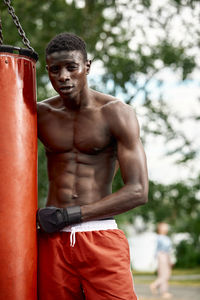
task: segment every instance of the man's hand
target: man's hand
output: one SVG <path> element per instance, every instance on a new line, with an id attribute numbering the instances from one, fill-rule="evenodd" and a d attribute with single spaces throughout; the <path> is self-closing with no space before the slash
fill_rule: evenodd
<path id="1" fill-rule="evenodd" d="M 60 208 L 49 206 L 51 207 L 42 208 L 38 209 L 37 214 L 37 222 L 42 230 L 48 233 L 52 233 L 57 232 L 64 228 L 64 227 L 73 224 L 82 222 L 81 221 L 81 211 L 80 206 L 74 206 L 66 208 Z"/>

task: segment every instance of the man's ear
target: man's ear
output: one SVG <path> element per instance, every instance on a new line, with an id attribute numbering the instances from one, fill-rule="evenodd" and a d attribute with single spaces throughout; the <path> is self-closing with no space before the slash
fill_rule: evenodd
<path id="1" fill-rule="evenodd" d="M 45 66 L 45 67 L 47 71 L 49 70 L 48 67 L 48 65 Z"/>
<path id="2" fill-rule="evenodd" d="M 91 65 L 91 60 L 87 60 L 86 63 L 86 70 L 87 76 L 89 74 Z"/>

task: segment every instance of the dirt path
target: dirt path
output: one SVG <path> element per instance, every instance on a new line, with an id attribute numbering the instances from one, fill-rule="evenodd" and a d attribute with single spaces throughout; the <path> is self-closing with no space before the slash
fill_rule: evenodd
<path id="1" fill-rule="evenodd" d="M 200 282 L 199 280 L 199 284 L 184 284 L 183 282 L 179 284 L 171 282 L 170 287 L 170 293 L 174 296 L 172 296 L 171 300 L 200 300 Z M 149 279 L 147 276 L 143 277 L 137 277 L 137 275 L 134 279 L 136 293 L 138 297 L 138 300 L 164 300 L 158 295 L 152 295 L 152 294 L 149 288 L 149 285 L 153 278 L 150 275 Z"/>
<path id="2" fill-rule="evenodd" d="M 190 286 L 174 285 L 170 285 L 170 291 L 173 295 L 174 296 L 170 299 L 173 300 L 200 300 L 200 286 Z M 139 299 L 138 300 L 162 300 L 164 299 L 157 295 L 152 295 L 147 284 L 135 284 L 135 287 L 136 293 Z"/>

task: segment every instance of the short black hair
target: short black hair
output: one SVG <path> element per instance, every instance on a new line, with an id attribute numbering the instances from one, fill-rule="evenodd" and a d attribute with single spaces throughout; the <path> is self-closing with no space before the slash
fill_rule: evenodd
<path id="1" fill-rule="evenodd" d="M 45 53 L 46 53 L 46 57 L 50 54 L 54 52 L 65 50 L 69 51 L 80 50 L 86 62 L 87 58 L 86 44 L 83 39 L 76 35 L 72 33 L 63 32 L 65 33 L 61 33 L 55 36 L 47 45 Z"/>

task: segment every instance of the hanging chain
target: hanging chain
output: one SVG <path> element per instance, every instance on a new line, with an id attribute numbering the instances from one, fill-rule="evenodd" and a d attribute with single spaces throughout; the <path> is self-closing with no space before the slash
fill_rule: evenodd
<path id="1" fill-rule="evenodd" d="M 34 52 L 34 49 L 30 46 L 30 42 L 26 36 L 26 35 L 23 29 L 22 28 L 22 27 L 17 16 L 16 16 L 14 8 L 11 5 L 11 0 L 4 0 L 4 2 L 8 9 L 9 14 L 12 16 L 13 21 L 15 24 L 17 28 L 18 32 L 22 39 L 23 44 L 27 47 L 32 51 Z M 2 35 L 1 31 L 2 27 L 0 24 L 0 44 L 1 42 Z M 3 39 L 2 40 L 3 42 Z"/>
<path id="2" fill-rule="evenodd" d="M 1 16 L 0 19 L 0 45 L 4 44 L 3 43 L 3 36 L 2 27 Z"/>

